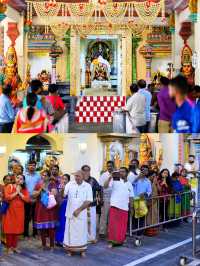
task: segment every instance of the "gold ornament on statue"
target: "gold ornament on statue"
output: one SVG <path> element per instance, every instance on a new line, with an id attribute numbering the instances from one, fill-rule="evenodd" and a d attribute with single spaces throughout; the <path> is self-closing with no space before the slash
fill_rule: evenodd
<path id="1" fill-rule="evenodd" d="M 141 134 L 140 140 L 139 153 L 139 159 L 140 165 L 142 165 L 148 163 L 152 158 L 152 149 L 150 141 L 147 134 Z"/>

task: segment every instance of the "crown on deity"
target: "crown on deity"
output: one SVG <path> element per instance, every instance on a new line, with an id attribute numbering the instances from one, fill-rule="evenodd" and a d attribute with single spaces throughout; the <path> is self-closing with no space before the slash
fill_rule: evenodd
<path id="1" fill-rule="evenodd" d="M 193 53 L 191 48 L 186 44 L 185 45 L 183 48 L 182 52 L 181 61 L 182 65 L 187 64 L 191 64 L 192 62 L 192 57 Z"/>

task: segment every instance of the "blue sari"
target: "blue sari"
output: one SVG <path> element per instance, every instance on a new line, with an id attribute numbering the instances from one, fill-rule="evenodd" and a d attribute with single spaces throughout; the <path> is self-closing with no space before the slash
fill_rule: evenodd
<path id="1" fill-rule="evenodd" d="M 57 227 L 56 232 L 55 239 L 56 243 L 61 244 L 63 244 L 65 228 L 66 218 L 65 214 L 67 205 L 67 196 L 62 202 L 59 209 L 59 226 Z"/>
<path id="2" fill-rule="evenodd" d="M 171 196 L 170 199 L 168 209 L 168 214 L 170 219 L 175 218 L 179 218 L 181 215 L 181 195 Z M 174 193 L 175 194 L 183 192 L 183 187 L 179 180 L 172 180 L 171 178 L 170 183 Z"/>

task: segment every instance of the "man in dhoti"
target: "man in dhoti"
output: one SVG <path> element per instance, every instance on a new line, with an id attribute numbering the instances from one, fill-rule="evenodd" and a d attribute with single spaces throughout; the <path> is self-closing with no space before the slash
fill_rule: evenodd
<path id="1" fill-rule="evenodd" d="M 66 210 L 66 221 L 64 237 L 64 246 L 69 253 L 69 257 L 75 252 L 80 252 L 83 257 L 85 256 L 85 252 L 87 248 L 88 227 L 87 218 L 87 209 L 93 201 L 92 186 L 84 181 L 84 174 L 81 170 L 74 173 L 75 180 L 70 182 L 65 186 L 64 193 L 64 197 L 68 196 L 68 202 Z"/>
<path id="2" fill-rule="evenodd" d="M 91 185 L 93 193 L 93 201 L 87 211 L 88 213 L 88 242 L 92 243 L 96 243 L 97 241 L 96 236 L 97 224 L 97 220 L 96 218 L 97 214 L 96 210 L 98 195 L 100 195 L 101 191 L 101 188 L 99 184 L 95 178 L 91 176 L 90 172 L 91 170 L 90 166 L 86 165 L 83 165 L 81 169 L 84 173 L 84 180 Z"/>

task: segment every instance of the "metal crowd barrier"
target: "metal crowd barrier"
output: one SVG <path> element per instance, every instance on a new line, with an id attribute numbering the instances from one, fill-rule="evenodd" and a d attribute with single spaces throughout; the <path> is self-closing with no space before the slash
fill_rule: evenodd
<path id="1" fill-rule="evenodd" d="M 135 213 L 129 215 L 129 236 L 132 237 L 134 233 L 137 235 L 138 233 L 151 228 L 158 228 L 162 225 L 172 222 L 185 219 L 185 218 L 192 217 L 192 209 L 195 208 L 195 193 L 190 191 L 181 193 L 174 194 L 170 194 L 162 196 L 157 196 L 149 198 L 145 200 L 148 209 L 148 213 L 143 217 L 136 219 L 135 217 Z M 140 208 L 140 204 L 139 207 Z"/>

